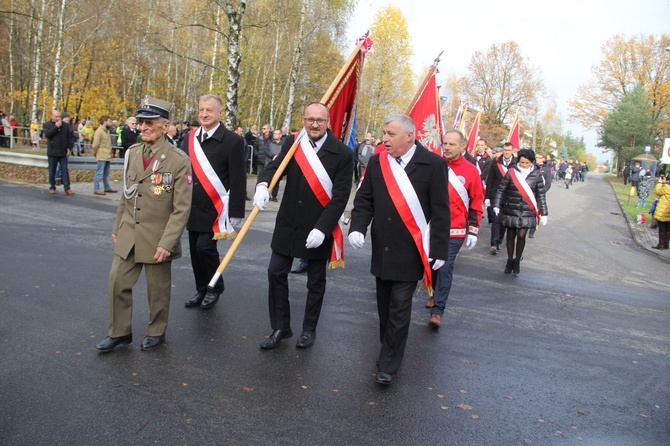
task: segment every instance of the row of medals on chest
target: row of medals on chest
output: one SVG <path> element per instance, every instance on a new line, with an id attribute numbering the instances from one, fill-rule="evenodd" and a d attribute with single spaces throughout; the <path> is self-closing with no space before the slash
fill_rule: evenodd
<path id="1" fill-rule="evenodd" d="M 154 195 L 159 196 L 164 192 L 171 193 L 172 189 L 173 180 L 172 173 L 167 172 L 163 173 L 157 172 L 153 174 L 150 177 L 152 184 L 150 188 Z"/>

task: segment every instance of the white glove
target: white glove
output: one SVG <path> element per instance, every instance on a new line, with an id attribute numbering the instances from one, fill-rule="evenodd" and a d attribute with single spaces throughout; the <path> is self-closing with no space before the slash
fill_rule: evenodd
<path id="1" fill-rule="evenodd" d="M 432 266 L 432 270 L 436 271 L 440 269 L 446 263 L 445 260 L 435 259 L 433 264 Z M 429 262 L 433 261 L 433 259 L 428 258 Z"/>
<path id="2" fill-rule="evenodd" d="M 237 227 L 241 226 L 244 219 L 242 218 L 235 218 L 233 217 L 229 219 L 232 227 Z"/>
<path id="3" fill-rule="evenodd" d="M 364 247 L 364 234 L 360 233 L 361 232 L 354 231 L 349 234 L 348 237 L 351 246 L 355 249 L 360 249 Z"/>
<path id="4" fill-rule="evenodd" d="M 486 207 L 490 207 L 491 203 L 490 204 L 490 199 L 485 199 L 484 202 Z"/>
<path id="5" fill-rule="evenodd" d="M 497 216 L 499 215 L 500 209 L 496 207 L 494 207 L 493 210 L 494 214 Z"/>
<path id="6" fill-rule="evenodd" d="M 544 226 L 547 224 L 548 220 L 548 216 L 544 216 L 544 215 L 540 217 L 540 224 Z"/>
<path id="7" fill-rule="evenodd" d="M 258 207 L 260 210 L 264 210 L 267 206 L 269 202 L 269 198 L 270 198 L 267 186 L 261 184 L 257 186 L 253 201 L 254 206 Z"/>
<path id="8" fill-rule="evenodd" d="M 306 240 L 305 248 L 310 249 L 320 247 L 323 242 L 325 238 L 325 234 L 317 229 L 313 229 L 309 234 Z"/>
<path id="9" fill-rule="evenodd" d="M 466 240 L 466 247 L 470 250 L 471 250 L 476 246 L 477 242 L 477 236 L 470 234 L 468 234 Z"/>

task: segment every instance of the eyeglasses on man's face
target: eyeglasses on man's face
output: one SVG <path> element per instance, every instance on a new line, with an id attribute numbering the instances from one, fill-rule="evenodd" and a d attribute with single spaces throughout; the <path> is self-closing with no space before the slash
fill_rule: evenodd
<path id="1" fill-rule="evenodd" d="M 325 118 L 309 118 L 305 117 L 304 120 L 307 124 L 312 125 L 315 123 L 316 123 L 320 126 L 324 124 L 329 120 Z"/>

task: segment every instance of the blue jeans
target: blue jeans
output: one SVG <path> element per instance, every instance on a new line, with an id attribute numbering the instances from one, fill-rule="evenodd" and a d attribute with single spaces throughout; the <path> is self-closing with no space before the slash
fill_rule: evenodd
<path id="1" fill-rule="evenodd" d="M 450 291 L 452 285 L 454 264 L 457 256 L 465 239 L 463 238 L 450 238 L 448 255 L 445 264 L 437 271 L 433 273 L 434 283 L 434 305 L 429 313 L 443 315 L 445 310 L 446 304 Z"/>
<path id="2" fill-rule="evenodd" d="M 60 168 L 64 190 L 70 190 L 70 184 L 68 168 L 68 156 L 64 156 L 60 157 L 56 156 L 48 156 L 48 163 L 49 179 L 50 189 L 55 190 L 56 188 L 55 182 L 57 166 Z"/>
<path id="3" fill-rule="evenodd" d="M 96 171 L 94 177 L 94 191 L 99 191 L 99 183 L 102 176 L 103 183 L 105 191 L 112 189 L 109 184 L 109 178 L 111 163 L 110 161 L 98 161 Z"/>

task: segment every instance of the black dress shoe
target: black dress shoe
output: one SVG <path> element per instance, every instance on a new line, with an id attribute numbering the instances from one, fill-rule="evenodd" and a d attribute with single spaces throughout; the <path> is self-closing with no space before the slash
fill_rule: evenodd
<path id="1" fill-rule="evenodd" d="M 301 274 L 307 271 L 308 264 L 307 260 L 305 260 L 301 259 L 298 265 L 295 269 L 291 270 L 291 273 L 297 274 Z"/>
<path id="2" fill-rule="evenodd" d="M 276 330 L 264 341 L 259 345 L 263 349 L 271 349 L 277 347 L 281 340 L 291 338 L 293 334 L 291 329 L 284 329 Z"/>
<path id="3" fill-rule="evenodd" d="M 160 335 L 162 336 L 146 336 L 143 341 L 141 345 L 141 349 L 144 350 L 149 350 L 153 349 L 157 347 L 161 344 L 165 342 L 165 335 Z"/>
<path id="4" fill-rule="evenodd" d="M 132 344 L 132 333 L 124 336 L 118 337 L 107 337 L 96 345 L 96 349 L 101 352 L 104 353 L 113 351 L 117 346 L 124 346 Z"/>
<path id="5" fill-rule="evenodd" d="M 196 307 L 200 306 L 202 302 L 205 297 L 205 293 L 203 293 L 197 292 L 191 299 L 186 301 L 184 306 L 188 308 L 192 307 Z"/>
<path id="6" fill-rule="evenodd" d="M 378 372 L 376 380 L 377 383 L 384 385 L 390 385 L 393 381 L 393 375 L 390 374 L 385 372 Z"/>
<path id="7" fill-rule="evenodd" d="M 316 334 L 314 330 L 310 331 L 303 331 L 301 335 L 298 339 L 296 346 L 302 348 L 306 348 L 311 347 L 314 343 L 316 336 Z"/>
<path id="8" fill-rule="evenodd" d="M 220 294 L 211 292 L 207 292 L 209 293 L 206 293 L 202 302 L 200 305 L 200 308 L 205 309 L 209 309 L 211 308 L 218 302 Z"/>

